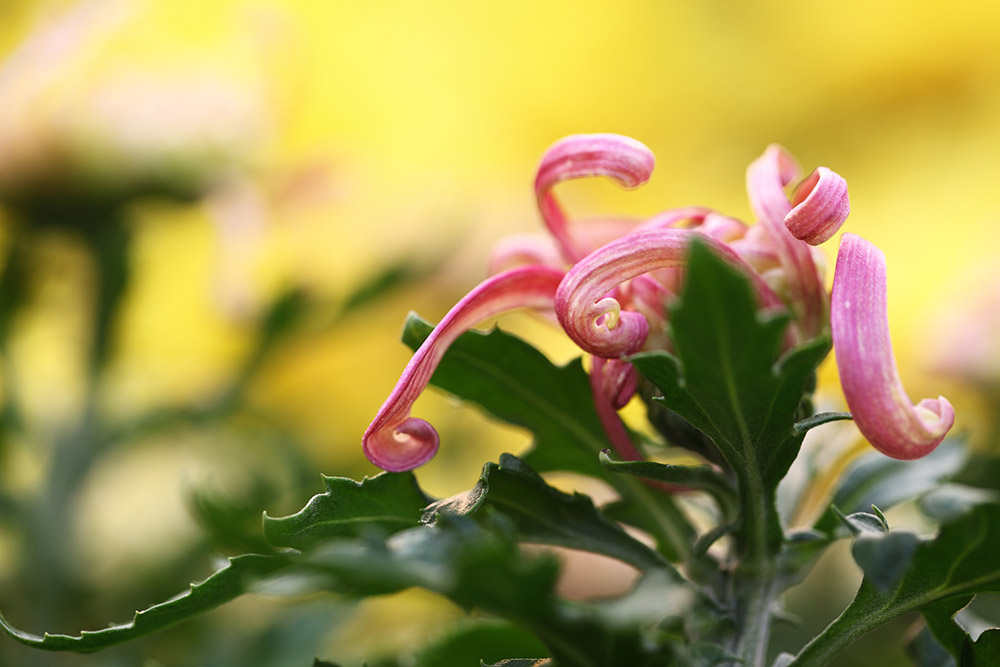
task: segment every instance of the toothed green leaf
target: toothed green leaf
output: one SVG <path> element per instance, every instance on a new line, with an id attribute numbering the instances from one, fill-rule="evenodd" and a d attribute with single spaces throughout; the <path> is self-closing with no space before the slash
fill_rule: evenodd
<path id="1" fill-rule="evenodd" d="M 355 536 L 375 530 L 389 534 L 418 524 L 423 509 L 429 500 L 420 489 L 412 472 L 399 473 L 383 473 L 359 482 L 346 478 L 323 476 L 326 491 L 311 498 L 304 508 L 293 515 L 276 518 L 264 515 L 264 536 L 273 546 L 303 549 L 325 539 L 341 536 Z"/>
<path id="2" fill-rule="evenodd" d="M 51 651 L 72 651 L 82 653 L 97 651 L 151 633 L 192 617 L 219 606 L 247 592 L 256 583 L 272 575 L 287 566 L 288 561 L 285 557 L 248 554 L 229 559 L 229 563 L 202 582 L 192 585 L 189 591 L 181 596 L 136 613 L 132 622 L 93 631 L 84 631 L 78 636 L 55 634 L 35 635 L 15 628 L 0 614 L 0 627 L 8 636 L 25 645 Z"/>

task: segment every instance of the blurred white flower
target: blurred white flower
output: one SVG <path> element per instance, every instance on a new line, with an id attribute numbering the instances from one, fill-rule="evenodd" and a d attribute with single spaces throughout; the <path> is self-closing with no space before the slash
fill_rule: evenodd
<path id="1" fill-rule="evenodd" d="M 114 201 L 143 193 L 195 198 L 250 164 L 270 125 L 261 84 L 206 65 L 120 66 L 90 67 L 106 52 L 108 40 L 129 27 L 135 5 L 111 0 L 91 0 L 75 5 L 31 33 L 0 67 L 0 198 L 16 203 L 65 203 L 83 200 Z"/>

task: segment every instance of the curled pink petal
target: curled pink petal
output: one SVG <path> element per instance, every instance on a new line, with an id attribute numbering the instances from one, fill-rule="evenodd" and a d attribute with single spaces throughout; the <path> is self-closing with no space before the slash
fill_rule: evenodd
<path id="1" fill-rule="evenodd" d="M 616 411 L 625 404 L 617 405 L 608 393 L 609 384 L 613 386 L 619 383 L 621 378 L 627 375 L 626 367 L 632 369 L 630 376 L 634 382 L 636 378 L 634 368 L 630 363 L 612 359 L 604 359 L 600 357 L 591 357 L 590 382 L 595 408 L 608 439 L 619 456 L 625 461 L 643 461 L 644 457 L 634 444 L 627 429 Z M 688 491 L 686 487 L 678 486 L 651 480 L 643 480 L 648 486 L 667 493 Z"/>
<path id="2" fill-rule="evenodd" d="M 666 273 L 670 283 L 669 289 L 661 280 L 655 278 L 650 274 L 637 276 L 619 288 L 619 293 L 622 298 L 622 303 L 627 303 L 628 307 L 642 313 L 651 325 L 658 328 L 663 328 L 666 323 L 666 304 L 679 286 L 683 273 L 683 269 L 679 267 L 656 270 L 657 275 L 661 277 Z"/>
<path id="3" fill-rule="evenodd" d="M 894 359 L 888 325 L 885 256 L 877 247 L 859 236 L 845 233 L 841 240 L 834 277 L 831 312 L 832 334 L 842 386 L 848 406 L 860 431 L 876 449 L 893 458 L 907 460 L 919 458 L 929 453 L 942 441 L 954 422 L 954 409 L 945 397 L 923 400 L 914 407 L 903 388 Z"/>
<path id="4" fill-rule="evenodd" d="M 600 386 L 602 393 L 608 400 L 615 410 L 621 409 L 629 402 L 636 392 L 638 384 L 637 372 L 631 363 L 616 359 L 606 360 L 595 357 L 593 367 L 601 370 L 598 374 L 601 379 Z"/>
<path id="5" fill-rule="evenodd" d="M 792 200 L 793 207 L 784 219 L 784 223 L 793 236 L 811 245 L 818 245 L 830 239 L 840 228 L 849 215 L 850 207 L 846 181 L 842 177 L 825 167 L 818 167 L 797 187 Z"/>
<path id="6" fill-rule="evenodd" d="M 483 320 L 507 311 L 522 308 L 552 308 L 555 292 L 563 275 L 560 269 L 542 266 L 528 266 L 512 269 L 489 278 L 474 289 L 451 309 L 412 357 L 392 392 L 382 406 L 364 434 L 362 444 L 365 455 L 374 464 L 387 471 L 411 470 L 429 461 L 438 450 L 438 434 L 426 421 L 408 416 L 412 405 L 425 388 L 449 345 L 460 335 Z"/>
<path id="7" fill-rule="evenodd" d="M 636 461 L 644 458 L 635 446 L 616 411 L 625 404 L 616 405 L 617 390 L 622 381 L 629 376 L 627 369 L 631 369 L 632 389 L 634 393 L 636 378 L 634 368 L 627 362 L 606 359 L 594 356 L 591 360 L 590 382 L 596 410 L 609 440 L 618 454 L 625 460 Z"/>
<path id="8" fill-rule="evenodd" d="M 536 174 L 535 189 L 539 208 L 544 221 L 558 244 L 565 259 L 572 263 L 583 257 L 586 252 L 569 232 L 567 218 L 551 190 L 558 183 L 566 180 L 595 176 L 604 176 L 627 188 L 636 187 L 648 180 L 655 162 L 652 152 L 639 141 L 618 134 L 582 134 L 565 137 L 554 144 L 543 155 Z"/>
<path id="9" fill-rule="evenodd" d="M 588 353 L 605 358 L 613 358 L 633 353 L 641 349 L 649 330 L 647 319 L 639 312 L 623 311 L 619 302 L 608 294 L 621 283 L 654 270 L 681 266 L 686 260 L 688 243 L 696 235 L 733 265 L 745 271 L 752 279 L 764 306 L 780 305 L 780 300 L 755 272 L 726 245 L 696 231 L 680 229 L 653 229 L 636 232 L 603 246 L 575 264 L 560 283 L 555 299 L 556 311 L 560 323 L 572 340 Z"/>
<path id="10" fill-rule="evenodd" d="M 771 145 L 765 150 L 764 154 L 750 165 L 747 172 L 747 187 L 752 209 L 757 217 L 768 229 L 770 238 L 786 279 L 792 307 L 797 317 L 796 327 L 807 339 L 819 336 L 826 326 L 827 310 L 827 295 L 813 260 L 810 247 L 794 237 L 784 223 L 785 218 L 793 208 L 783 188 L 798 176 L 799 170 L 793 158 L 781 146 Z"/>

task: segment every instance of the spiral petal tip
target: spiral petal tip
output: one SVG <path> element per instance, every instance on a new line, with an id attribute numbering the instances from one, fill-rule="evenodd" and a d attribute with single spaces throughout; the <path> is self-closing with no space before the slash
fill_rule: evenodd
<path id="1" fill-rule="evenodd" d="M 826 167 L 819 167 L 803 180 L 794 193 L 792 203 L 793 207 L 784 218 L 784 224 L 795 237 L 811 245 L 818 245 L 828 240 L 840 229 L 850 212 L 850 206 L 846 181 L 840 176 Z"/>
<path id="2" fill-rule="evenodd" d="M 385 427 L 375 430 L 370 429 L 363 437 L 362 444 L 363 452 L 370 462 L 382 469 L 391 472 L 398 472 L 412 470 L 430 461 L 435 455 L 439 445 L 439 437 L 435 429 L 427 421 L 416 418 L 408 418 L 394 427 Z"/>

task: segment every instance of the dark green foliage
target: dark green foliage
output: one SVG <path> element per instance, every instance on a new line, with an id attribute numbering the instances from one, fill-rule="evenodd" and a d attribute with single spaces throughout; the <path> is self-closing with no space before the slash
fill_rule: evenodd
<path id="1" fill-rule="evenodd" d="M 315 495 L 302 510 L 290 516 L 277 518 L 264 515 L 264 535 L 273 546 L 303 549 L 331 537 L 354 536 L 375 532 L 388 534 L 415 525 L 429 500 L 419 487 L 412 472 L 400 473 L 382 473 L 359 483 L 346 478 L 323 476 L 326 493 Z"/>
<path id="2" fill-rule="evenodd" d="M 631 357 L 638 370 L 664 393 L 660 401 L 710 438 L 739 479 L 741 501 L 749 518 L 740 529 L 741 538 L 758 544 L 753 549 L 776 552 L 783 537 L 774 504 L 774 490 L 798 452 L 804 433 L 794 428 L 799 407 L 816 368 L 830 349 L 829 340 L 823 336 L 794 348 L 779 357 L 789 318 L 788 313 L 760 313 L 747 278 L 724 262 L 703 244 L 692 243 L 688 265 L 688 277 L 680 298 L 670 309 L 670 328 L 677 356 L 664 351 L 645 352 Z M 763 525 L 755 525 L 753 513 L 762 514 Z"/>
<path id="3" fill-rule="evenodd" d="M 955 657 L 960 659 L 967 650 L 976 650 L 965 632 L 952 619 L 955 613 L 967 605 L 976 593 L 1000 591 L 1000 570 L 997 566 L 997 555 L 1000 551 L 1000 504 L 989 503 L 975 506 L 967 513 L 943 524 L 935 538 L 920 538 L 906 531 L 862 532 L 857 539 L 865 545 L 858 563 L 865 570 L 865 579 L 855 599 L 836 622 L 801 652 L 794 665 L 820 665 L 859 636 L 900 615 L 912 611 L 921 611 L 937 641 Z M 978 650 L 984 655 L 993 650 L 991 637 Z"/>
<path id="4" fill-rule="evenodd" d="M 431 380 L 433 385 L 480 406 L 495 418 L 527 428 L 534 437 L 532 448 L 520 458 L 536 472 L 562 471 L 573 472 L 604 480 L 622 496 L 614 517 L 632 523 L 654 537 L 661 553 L 671 560 L 684 560 L 695 532 L 669 495 L 653 489 L 635 478 L 608 472 L 599 463 L 598 454 L 610 446 L 594 407 L 588 378 L 579 359 L 559 368 L 536 349 L 518 338 L 496 329 L 486 334 L 469 332 L 459 337 L 447 351 Z M 434 328 L 417 317 L 410 316 L 403 333 L 403 341 L 415 349 Z"/>
<path id="5" fill-rule="evenodd" d="M 190 591 L 184 595 L 136 613 L 132 622 L 120 625 L 114 625 L 101 630 L 83 632 L 79 637 L 57 634 L 34 635 L 14 628 L 0 614 L 0 628 L 10 636 L 25 645 L 53 651 L 91 652 L 145 635 L 219 606 L 247 592 L 256 582 L 273 574 L 288 564 L 287 559 L 281 556 L 270 556 L 250 554 L 230 559 L 228 565 L 200 583 L 192 585 Z"/>
<path id="6" fill-rule="evenodd" d="M 673 567 L 661 555 L 629 535 L 617 524 L 598 511 L 589 497 L 578 493 L 568 494 L 551 487 L 535 472 L 516 457 L 505 453 L 498 464 L 487 463 L 475 488 L 466 493 L 431 505 L 429 518 L 432 522 L 440 512 L 470 516 L 487 507 L 510 518 L 516 526 L 521 541 L 555 545 L 599 553 L 621 560 L 641 570 Z"/>

